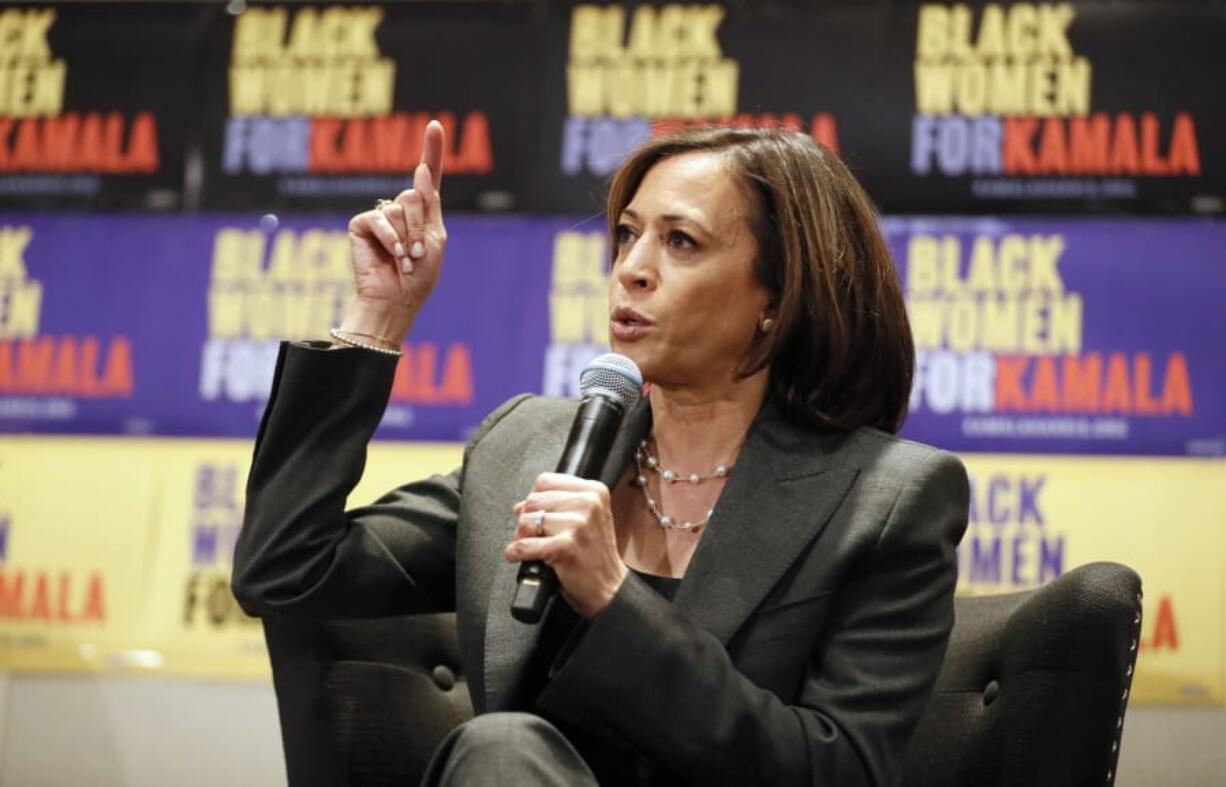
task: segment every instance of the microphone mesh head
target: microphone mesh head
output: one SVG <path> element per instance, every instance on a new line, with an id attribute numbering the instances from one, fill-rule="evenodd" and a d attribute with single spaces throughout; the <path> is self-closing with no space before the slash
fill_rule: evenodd
<path id="1" fill-rule="evenodd" d="M 625 411 L 631 409 L 639 400 L 643 383 L 641 374 L 636 364 L 625 356 L 614 353 L 606 353 L 592 360 L 580 375 L 580 391 L 583 398 L 596 395 L 608 397 L 622 406 Z"/>

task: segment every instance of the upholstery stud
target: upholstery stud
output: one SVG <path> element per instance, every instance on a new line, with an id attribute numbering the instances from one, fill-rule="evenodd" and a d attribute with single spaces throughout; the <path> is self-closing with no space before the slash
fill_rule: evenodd
<path id="1" fill-rule="evenodd" d="M 998 681 L 994 680 L 988 683 L 984 690 L 983 699 L 984 707 L 989 706 L 995 701 L 999 694 L 1000 690 L 1000 685 Z"/>
<path id="2" fill-rule="evenodd" d="M 432 678 L 437 687 L 444 691 L 449 691 L 455 686 L 456 678 L 452 670 L 444 665 L 440 665 L 435 667 L 432 673 Z"/>

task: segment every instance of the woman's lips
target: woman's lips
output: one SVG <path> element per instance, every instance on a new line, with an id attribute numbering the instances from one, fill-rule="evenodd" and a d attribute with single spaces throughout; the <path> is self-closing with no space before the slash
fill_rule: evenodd
<path id="1" fill-rule="evenodd" d="M 639 338 L 649 331 L 652 326 L 651 321 L 634 310 L 624 307 L 619 307 L 613 310 L 610 319 L 610 331 L 614 338 L 625 341 L 630 341 Z"/>

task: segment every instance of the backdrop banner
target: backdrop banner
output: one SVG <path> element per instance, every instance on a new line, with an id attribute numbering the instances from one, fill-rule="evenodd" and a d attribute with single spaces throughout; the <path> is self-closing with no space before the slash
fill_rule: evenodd
<path id="1" fill-rule="evenodd" d="M 905 435 L 955 451 L 1226 456 L 1226 357 L 1215 344 L 1226 331 L 1226 272 L 1214 252 L 1226 246 L 1226 225 L 1192 220 L 931 219 L 887 220 L 884 227 L 900 266 L 917 344 L 917 376 Z M 0 354 L 0 432 L 252 437 L 268 391 L 279 339 L 322 338 L 337 323 L 352 286 L 343 216 L 97 216 L 0 214 Z M 441 280 L 408 339 L 379 437 L 409 440 L 463 440 L 488 412 L 517 392 L 575 395 L 578 372 L 607 346 L 607 256 L 600 223 L 529 217 L 485 218 L 460 215 L 449 218 L 449 246 Z"/>
<path id="2" fill-rule="evenodd" d="M 1206 222 L 1062 221 L 1041 219 L 929 220 L 887 220 L 886 231 L 901 269 L 917 351 L 917 368 L 906 435 L 950 449 L 974 451 L 1152 454 L 1226 456 L 1226 358 L 1216 337 L 1226 335 L 1226 314 L 1220 306 L 1226 293 L 1226 271 L 1216 250 L 1226 238 L 1226 225 Z"/>
<path id="3" fill-rule="evenodd" d="M 228 589 L 233 547 L 241 522 L 244 486 L 251 453 L 250 440 L 178 440 L 3 437 L 0 446 L 0 670 L 130 671 L 221 678 L 265 678 L 269 669 L 260 626 L 241 612 Z M 1090 561 L 1112 560 L 1131 566 L 1141 574 L 1145 591 L 1140 661 L 1133 692 L 1135 702 L 1221 705 L 1226 701 L 1226 653 L 1223 641 L 1226 559 L 1226 464 L 1216 460 L 964 454 L 973 484 L 969 528 L 959 551 L 960 595 L 1032 589 Z M 437 472 L 448 472 L 461 462 L 462 444 L 374 442 L 362 481 L 349 498 L 349 506 L 365 504 L 398 485 Z M 65 494 L 65 478 L 72 478 L 71 494 Z"/>
<path id="4" fill-rule="evenodd" d="M 218 6 L 198 3 L 107 3 L 24 4 L 0 8 L 0 143 L 0 208 L 100 208 L 173 209 L 180 208 L 190 133 L 199 116 L 194 94 L 184 86 L 198 83 L 200 42 Z"/>
<path id="5" fill-rule="evenodd" d="M 145 648 L 162 656 L 164 672 L 185 675 L 225 678 L 263 678 L 270 670 L 260 621 L 245 616 L 229 590 L 234 543 L 241 527 L 245 483 L 251 455 L 250 442 L 230 440 L 165 440 L 158 451 L 162 483 L 158 515 L 152 523 L 158 548 L 148 570 L 152 586 L 159 588 L 146 608 Z M 437 472 L 448 472 L 461 463 L 461 444 L 410 444 L 384 442 L 373 444 L 362 481 L 349 498 L 350 507 L 369 503 L 385 492 L 408 481 Z"/>
<path id="6" fill-rule="evenodd" d="M 447 196 L 452 208 L 585 215 L 599 210 L 606 179 L 629 150 L 654 136 L 689 124 L 787 128 L 812 136 L 843 156 L 885 212 L 912 214 L 1222 213 L 1226 199 L 1226 155 L 1209 141 L 1226 137 L 1226 110 L 1217 76 L 1226 71 L 1226 8 L 1214 3 L 824 3 L 778 0 L 769 3 L 575 2 L 568 0 L 487 0 L 462 3 L 247 3 L 153 3 L 30 3 L 4 9 L 0 30 L 8 42 L 0 69 L 0 206 L 96 206 L 161 209 L 354 211 L 403 188 L 419 158 L 422 129 L 432 116 L 447 127 Z"/>
<path id="7" fill-rule="evenodd" d="M 525 2 L 478 2 L 474 3 L 296 4 L 252 4 L 239 16 L 227 15 L 222 4 L 214 4 L 203 77 L 203 205 L 214 209 L 329 208 L 355 212 L 406 188 L 420 159 L 422 134 L 430 118 L 438 118 L 446 131 L 445 186 L 449 204 L 463 208 L 520 209 L 518 184 L 535 148 L 534 120 L 539 99 L 535 84 L 540 6 Z"/>
<path id="8" fill-rule="evenodd" d="M 160 491 L 158 443 L 149 440 L 36 437 L 0 437 L 0 669 L 94 670 L 155 669 L 162 666 L 161 654 L 148 649 L 143 627 L 148 600 L 155 588 L 150 570 L 155 554 L 153 519 Z"/>
<path id="9" fill-rule="evenodd" d="M 807 133 L 842 154 L 884 211 L 894 213 L 1100 213 L 1106 210 L 1189 213 L 1197 209 L 1220 210 L 1226 186 L 1226 160 L 1210 141 L 1226 134 L 1226 105 L 1217 99 L 1216 75 L 1226 70 L 1226 9 L 1210 5 L 1135 3 L 753 3 L 557 2 L 547 20 L 541 77 L 543 160 L 529 172 L 526 204 L 535 211 L 599 210 L 600 185 L 626 153 L 653 136 L 689 124 L 781 127 Z"/>
<path id="10" fill-rule="evenodd" d="M 1032 589 L 1088 562 L 1113 561 L 1130 566 L 1141 575 L 1144 593 L 1142 634 L 1132 701 L 1221 705 L 1226 698 L 1223 623 L 1226 619 L 1226 527 L 1226 464 L 1218 460 L 1018 456 L 963 454 L 971 478 L 972 498 L 969 529 L 959 549 L 959 593 L 982 594 Z"/>

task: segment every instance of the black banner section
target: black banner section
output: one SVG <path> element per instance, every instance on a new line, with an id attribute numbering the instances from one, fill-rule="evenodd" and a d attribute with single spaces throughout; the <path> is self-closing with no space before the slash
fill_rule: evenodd
<path id="1" fill-rule="evenodd" d="M 255 5 L 214 27 L 205 83 L 208 91 L 204 141 L 205 207 L 218 209 L 325 208 L 353 211 L 408 187 L 418 161 L 424 127 L 431 118 L 440 118 L 448 135 L 444 163 L 448 206 L 454 209 L 528 209 L 520 201 L 519 176 L 533 147 L 524 130 L 532 128 L 539 111 L 534 80 L 539 9 L 535 4 L 518 2 L 414 3 L 374 5 L 304 4 Z"/>
<path id="2" fill-rule="evenodd" d="M 83 208 L 174 209 L 181 206 L 189 132 L 198 115 L 199 58 L 206 26 L 216 7 L 199 4 L 126 3 L 74 3 L 7 6 L 0 8 L 0 208 Z"/>
<path id="3" fill-rule="evenodd" d="M 368 3 L 82 3 L 0 7 L 0 207 L 354 211 L 408 186 L 426 121 L 438 116 L 448 129 L 446 199 L 453 210 L 504 210 L 585 215 L 599 212 L 608 176 L 627 152 L 658 133 L 689 124 L 784 127 L 814 136 L 846 158 L 883 211 L 892 214 L 1222 214 L 1226 208 L 1226 109 L 1220 82 L 1226 66 L 1226 4 L 1183 2 L 1046 3 L 657 2 L 575 2 L 570 0 Z"/>
<path id="4" fill-rule="evenodd" d="M 812 135 L 844 156 L 882 209 L 891 213 L 1221 213 L 1226 177 L 1221 140 L 1226 134 L 1226 102 L 1220 101 L 1220 74 L 1226 73 L 1226 7 L 1172 3 L 774 4 L 579 3 L 556 6 L 549 20 L 543 125 L 553 159 L 535 170 L 526 202 L 541 211 L 598 207 L 601 184 L 627 150 L 668 128 L 691 123 L 782 126 Z"/>

